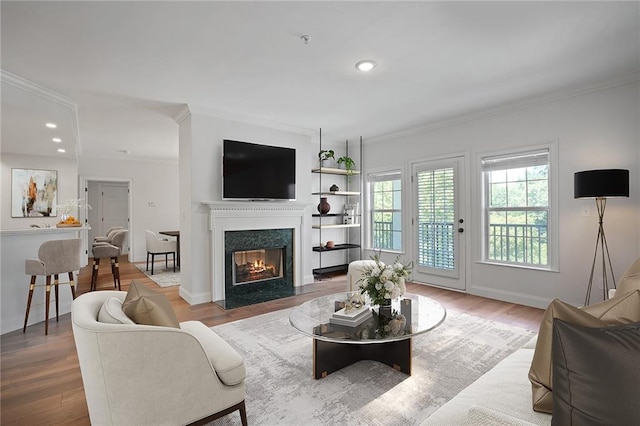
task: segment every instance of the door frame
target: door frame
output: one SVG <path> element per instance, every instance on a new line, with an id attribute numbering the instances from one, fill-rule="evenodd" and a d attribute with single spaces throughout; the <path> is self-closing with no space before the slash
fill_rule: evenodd
<path id="1" fill-rule="evenodd" d="M 84 199 L 88 200 L 88 186 L 89 182 L 112 183 L 128 183 L 128 205 L 129 227 L 128 225 L 129 235 L 128 241 L 129 243 L 128 255 L 130 263 L 135 261 L 133 254 L 135 241 L 133 237 L 134 233 L 134 224 L 133 205 L 132 201 L 133 197 L 133 183 L 132 179 L 86 176 L 79 176 L 79 187 Z M 81 222 L 88 224 L 88 209 L 85 202 L 85 206 L 81 214 Z M 89 241 L 87 241 L 87 254 L 90 250 Z"/>
<path id="2" fill-rule="evenodd" d="M 416 230 L 417 222 L 417 206 L 416 187 L 417 183 L 413 181 L 416 167 L 426 163 L 434 163 L 458 160 L 463 163 L 456 168 L 459 176 L 455 177 L 459 186 L 457 195 L 458 213 L 456 220 L 460 218 L 464 219 L 463 227 L 464 231 L 461 235 L 457 232 L 458 237 L 464 239 L 459 255 L 460 264 L 459 269 L 459 278 L 452 278 L 446 275 L 432 275 L 438 278 L 433 282 L 426 282 L 415 279 L 415 270 L 412 279 L 414 283 L 444 288 L 455 291 L 467 292 L 472 240 L 470 232 L 472 228 L 470 170 L 471 165 L 469 160 L 470 156 L 469 151 L 464 151 L 424 158 L 409 162 L 408 171 L 410 178 L 410 204 L 408 213 L 410 228 L 408 241 L 411 258 L 415 263 L 417 259 L 417 234 Z M 447 286 L 446 282 L 453 279 L 457 280 L 463 284 L 457 287 Z M 418 266 L 414 264 L 414 269 Z"/>

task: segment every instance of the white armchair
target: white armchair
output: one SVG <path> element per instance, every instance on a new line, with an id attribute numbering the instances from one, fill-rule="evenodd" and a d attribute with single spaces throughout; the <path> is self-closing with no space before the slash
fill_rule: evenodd
<path id="1" fill-rule="evenodd" d="M 245 405 L 245 369 L 243 359 L 230 345 L 202 323 L 197 321 L 181 322 L 179 328 L 134 324 L 123 314 L 121 306 L 127 292 L 103 291 L 83 294 L 72 303 L 72 326 L 91 423 L 95 425 L 167 425 L 204 424 L 239 409 L 243 426 L 247 425 Z"/>
<path id="2" fill-rule="evenodd" d="M 346 278 L 347 278 L 347 291 L 359 291 L 359 286 L 361 281 L 364 277 L 364 273 L 367 268 L 371 268 L 376 265 L 375 261 L 371 260 L 358 260 L 350 262 Z"/>
<path id="3" fill-rule="evenodd" d="M 168 254 L 173 254 L 173 271 L 175 272 L 176 261 L 177 243 L 176 241 L 163 240 L 158 238 L 155 233 L 149 230 L 145 230 L 146 241 L 147 257 L 146 270 L 149 271 L 149 256 L 151 256 L 151 275 L 153 275 L 154 263 L 155 255 L 165 254 L 165 267 L 168 268 Z"/>

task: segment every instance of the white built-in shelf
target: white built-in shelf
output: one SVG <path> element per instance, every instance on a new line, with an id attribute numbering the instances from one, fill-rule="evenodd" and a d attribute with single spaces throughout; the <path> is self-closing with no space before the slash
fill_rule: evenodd
<path id="1" fill-rule="evenodd" d="M 360 171 L 356 170 L 350 170 L 334 168 L 320 167 L 322 168 L 318 168 L 312 169 L 312 173 L 332 174 L 337 175 L 356 175 L 360 174 Z"/>
<path id="2" fill-rule="evenodd" d="M 341 228 L 345 228 L 360 227 L 360 224 L 316 224 L 311 226 L 313 227 L 311 228 L 318 229 L 322 229 Z"/>
<path id="3" fill-rule="evenodd" d="M 345 191 L 329 191 L 323 192 L 325 191 L 321 192 L 315 192 L 311 194 L 314 195 L 327 195 L 346 196 L 359 196 L 361 192 Z"/>

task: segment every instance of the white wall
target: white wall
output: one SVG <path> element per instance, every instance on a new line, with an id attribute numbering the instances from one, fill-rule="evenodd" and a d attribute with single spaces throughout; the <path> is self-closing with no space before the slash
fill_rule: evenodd
<path id="1" fill-rule="evenodd" d="M 112 181 L 130 181 L 131 200 L 130 239 L 133 250 L 129 255 L 129 260 L 134 262 L 146 260 L 145 230 L 149 229 L 155 231 L 180 229 L 179 216 L 179 200 L 178 161 L 163 161 L 117 160 L 90 158 L 81 158 L 78 173 L 81 177 L 89 180 Z M 151 201 L 156 206 L 148 206 Z"/>
<path id="2" fill-rule="evenodd" d="M 467 193 L 472 210 L 467 212 L 466 229 L 468 233 L 466 272 L 468 293 L 545 308 L 552 299 L 559 298 L 578 305 L 584 302 L 597 231 L 597 219 L 594 200 L 577 200 L 573 198 L 573 177 L 575 172 L 590 169 L 621 168 L 630 170 L 630 198 L 610 199 L 606 209 L 605 228 L 614 270 L 617 277 L 640 255 L 640 146 L 639 116 L 640 83 L 633 83 L 521 109 L 506 111 L 490 116 L 378 142 L 365 147 L 365 169 L 398 168 L 405 170 L 404 196 L 411 196 L 407 172 L 410 162 L 463 152 L 468 154 L 467 172 L 471 174 L 471 187 Z M 479 174 L 476 162 L 478 153 L 543 144 L 557 140 L 559 163 L 559 273 L 491 265 L 480 263 L 480 224 Z M 601 290 L 593 288 L 591 302 L 601 300 Z M 591 207 L 591 217 L 582 215 L 582 207 Z M 410 223 L 410 213 L 405 211 L 404 220 Z M 410 247 L 407 256 L 414 258 Z"/>
<path id="3" fill-rule="evenodd" d="M 207 201 L 221 201 L 222 184 L 221 175 L 222 153 L 222 141 L 228 139 L 278 146 L 296 148 L 296 170 L 297 202 L 311 204 L 311 172 L 310 150 L 315 149 L 310 136 L 301 134 L 213 117 L 192 111 L 180 124 L 180 202 L 183 213 L 181 225 L 181 246 L 185 247 L 182 252 L 180 296 L 192 304 L 210 301 L 212 290 L 210 279 L 211 254 L 209 247 L 209 209 L 200 203 Z M 311 251 L 310 239 L 308 231 L 302 238 L 302 246 L 303 260 Z M 302 267 L 307 278 L 311 273 L 311 267 L 304 260 Z M 307 214 L 310 218 L 311 210 L 309 206 Z"/>
<path id="4" fill-rule="evenodd" d="M 11 168 L 57 170 L 58 188 L 57 203 L 61 204 L 66 200 L 78 198 L 78 165 L 75 160 L 61 159 L 50 157 L 10 154 L 2 153 L 1 163 L 1 186 L 2 198 L 0 202 L 0 229 L 4 230 L 29 228 L 33 224 L 47 224 L 53 227 L 60 219 L 59 217 L 21 218 L 11 218 L 11 184 L 12 180 L 11 173 Z M 72 214 L 77 216 L 77 212 Z"/>

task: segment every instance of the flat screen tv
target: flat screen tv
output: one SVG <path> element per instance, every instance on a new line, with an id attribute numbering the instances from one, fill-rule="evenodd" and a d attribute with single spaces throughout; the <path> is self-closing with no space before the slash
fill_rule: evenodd
<path id="1" fill-rule="evenodd" d="M 230 140 L 223 140 L 223 200 L 295 200 L 296 180 L 296 154 L 295 149 L 291 148 L 280 147 Z"/>

